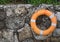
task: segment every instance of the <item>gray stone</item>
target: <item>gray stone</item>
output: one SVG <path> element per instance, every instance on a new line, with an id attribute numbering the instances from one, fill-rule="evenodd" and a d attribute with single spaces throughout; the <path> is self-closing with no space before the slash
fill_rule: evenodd
<path id="1" fill-rule="evenodd" d="M 60 21 L 57 21 L 57 28 L 60 28 Z"/>
<path id="2" fill-rule="evenodd" d="M 60 12 L 57 12 L 56 15 L 58 21 L 60 21 Z"/>
<path id="3" fill-rule="evenodd" d="M 30 27 L 25 25 L 26 26 L 22 28 L 25 28 L 23 30 L 19 32 L 19 40 L 21 41 L 28 38 L 31 38 L 32 36 L 31 32 Z"/>
<path id="4" fill-rule="evenodd" d="M 33 7 L 33 5 L 29 4 L 18 4 L 17 7 L 25 6 L 27 8 Z"/>
<path id="5" fill-rule="evenodd" d="M 56 5 L 55 7 L 57 12 L 58 10 L 60 13 L 60 5 Z"/>
<path id="6" fill-rule="evenodd" d="M 0 38 L 0 42 L 11 42 L 6 39 L 2 38 L 1 40 Z"/>
<path id="7" fill-rule="evenodd" d="M 14 39 L 13 35 L 13 31 L 7 30 L 3 30 L 2 34 L 3 32 L 3 38 L 6 38 L 3 40 L 8 39 L 6 40 L 10 42 L 14 42 L 13 39 Z"/>
<path id="8" fill-rule="evenodd" d="M 1 30 L 0 32 L 0 39 L 2 39 L 2 34 L 3 34 Z"/>
<path id="9" fill-rule="evenodd" d="M 38 6 L 42 9 L 54 6 L 51 4 L 42 4 Z"/>
<path id="10" fill-rule="evenodd" d="M 33 42 L 35 41 L 31 38 L 29 38 L 22 41 L 23 42 Z"/>
<path id="11" fill-rule="evenodd" d="M 60 42 L 60 38 L 58 37 L 59 38 L 53 37 L 51 38 L 51 42 Z"/>
<path id="12" fill-rule="evenodd" d="M 12 17 L 7 17 L 6 20 L 6 26 L 11 29 L 17 28 L 15 29 L 17 29 L 21 27 L 23 27 L 25 21 L 23 19 L 25 18 L 17 17 L 14 16 L 14 18 Z"/>
<path id="13" fill-rule="evenodd" d="M 6 13 L 4 9 L 2 9 L 4 8 L 0 9 L 0 20 L 2 20 L 6 18 Z"/>
<path id="14" fill-rule="evenodd" d="M 4 6 L 5 5 L 0 5 L 0 8 L 3 8 Z"/>
<path id="15" fill-rule="evenodd" d="M 7 4 L 9 5 L 4 5 L 3 9 L 4 8 L 12 8 L 12 9 L 16 8 L 16 5 L 12 4 Z"/>
<path id="16" fill-rule="evenodd" d="M 58 28 L 54 31 L 53 36 L 58 37 L 56 36 L 60 36 L 60 29 Z"/>
<path id="17" fill-rule="evenodd" d="M 7 17 L 8 16 L 9 16 L 13 14 L 12 9 L 11 10 L 10 8 L 6 10 Z"/>
<path id="18" fill-rule="evenodd" d="M 24 16 L 26 15 L 28 11 L 26 7 L 24 6 L 20 6 L 22 7 L 17 7 L 14 11 L 17 16 L 19 15 Z"/>
<path id="19" fill-rule="evenodd" d="M 4 28 L 4 26 L 5 26 L 3 21 L 0 21 L 0 30 Z"/>

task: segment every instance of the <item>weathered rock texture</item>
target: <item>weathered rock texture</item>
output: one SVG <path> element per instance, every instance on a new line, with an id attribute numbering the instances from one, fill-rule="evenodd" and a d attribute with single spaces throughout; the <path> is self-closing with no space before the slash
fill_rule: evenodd
<path id="1" fill-rule="evenodd" d="M 59 38 L 60 40 L 60 25 L 59 27 L 60 21 L 60 6 L 59 5 L 55 5 L 57 6 L 50 4 L 52 5 L 44 4 L 40 4 L 39 6 L 35 7 L 33 5 L 27 4 L 19 4 L 17 5 L 0 5 L 0 42 L 21 42 L 19 41 L 24 42 L 40 42 L 40 40 L 37 40 L 35 39 L 30 26 L 30 21 L 31 17 L 34 12 L 39 10 L 40 9 L 45 8 L 43 9 L 47 9 L 53 12 L 57 18 L 58 23 L 57 24 L 57 28 L 59 28 L 59 31 L 58 29 L 53 32 L 53 36 L 51 36 L 52 38 L 48 40 L 47 41 L 45 40 L 43 40 L 47 42 L 48 41 L 50 40 L 51 42 L 55 42 L 55 39 L 57 41 L 56 42 L 60 42 Z M 39 17 L 37 21 L 39 21 L 40 22 L 39 20 L 41 19 L 41 24 L 38 23 L 37 25 L 39 26 L 39 24 L 42 30 L 43 28 L 43 30 L 48 28 L 50 26 L 50 22 L 51 22 L 48 17 L 42 16 L 43 17 Z M 52 39 L 53 37 L 54 39 Z M 48 23 L 48 24 L 47 25 L 47 23 Z M 56 33 L 57 33 L 57 34 L 56 35 Z M 57 38 L 58 39 L 56 39 L 56 38 Z"/>
<path id="2" fill-rule="evenodd" d="M 24 40 L 28 38 L 31 38 L 32 37 L 31 30 L 28 24 L 26 24 L 24 28 L 23 26 L 24 29 L 20 32 L 19 33 L 19 37 L 20 41 Z M 23 32 L 22 33 L 22 31 L 23 31 Z"/>

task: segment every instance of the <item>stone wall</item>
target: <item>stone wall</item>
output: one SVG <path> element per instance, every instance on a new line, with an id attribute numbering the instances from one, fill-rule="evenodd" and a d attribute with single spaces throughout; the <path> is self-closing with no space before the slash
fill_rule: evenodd
<path id="1" fill-rule="evenodd" d="M 59 42 L 60 40 L 59 39 L 60 39 L 60 5 L 53 5 L 51 4 L 51 5 L 48 5 L 48 4 L 41 4 L 39 6 L 34 6 L 30 4 L 18 4 L 18 5 L 0 5 L 0 42 L 40 42 L 41 41 L 41 42 L 48 42 L 50 40 L 50 42 L 53 42 L 54 41 L 54 42 Z M 56 27 L 57 29 L 55 30 L 51 36 L 49 36 L 49 38 L 45 39 L 43 41 L 42 40 L 38 40 L 34 38 L 34 35 L 31 29 L 31 26 L 30 26 L 30 19 L 31 19 L 32 14 L 40 9 L 44 8 L 44 9 L 47 9 L 53 12 L 57 18 L 58 23 L 57 23 L 57 27 Z M 44 19 L 48 22 L 46 22 L 44 23 L 42 22 L 42 24 L 40 24 L 41 25 L 41 29 L 43 28 L 43 29 L 50 25 L 47 25 L 47 23 L 50 23 L 48 18 L 44 16 L 43 17 L 45 17 Z M 43 19 L 42 16 L 41 19 Z M 45 27 L 46 24 L 47 26 Z M 43 25 L 43 24 L 45 24 Z M 47 19 L 46 18 L 47 18 Z M 43 20 L 44 21 L 44 20 Z M 53 38 L 53 39 L 52 39 Z"/>

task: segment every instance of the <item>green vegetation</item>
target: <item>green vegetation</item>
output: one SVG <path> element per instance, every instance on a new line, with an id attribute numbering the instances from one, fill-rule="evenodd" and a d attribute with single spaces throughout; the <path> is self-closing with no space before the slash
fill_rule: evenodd
<path id="1" fill-rule="evenodd" d="M 0 0 L 0 4 L 8 4 L 12 2 L 12 0 Z"/>
<path id="2" fill-rule="evenodd" d="M 26 0 L 0 0 L 0 4 L 15 4 L 19 3 L 23 4 L 24 3 L 29 3 L 25 1 L 28 1 Z"/>
<path id="3" fill-rule="evenodd" d="M 38 5 L 43 3 L 48 4 L 60 4 L 60 2 L 56 0 L 28 0 L 28 3 L 35 5 Z"/>
<path id="4" fill-rule="evenodd" d="M 50 4 L 60 4 L 60 2 L 56 0 L 0 0 L 0 4 L 4 4 L 15 3 L 26 3 L 36 5 L 43 4 L 41 3 Z"/>

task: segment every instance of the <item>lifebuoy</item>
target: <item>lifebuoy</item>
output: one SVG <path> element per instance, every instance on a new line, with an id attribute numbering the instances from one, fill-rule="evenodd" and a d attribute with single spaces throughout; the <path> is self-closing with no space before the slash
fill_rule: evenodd
<path id="1" fill-rule="evenodd" d="M 40 10 L 34 13 L 31 18 L 30 24 L 32 29 L 36 34 L 41 35 L 45 35 L 46 36 L 50 34 L 55 30 L 57 22 L 56 16 L 54 16 L 54 14 L 52 12 L 45 9 L 41 9 L 43 10 Z M 41 15 L 46 15 L 47 16 L 51 19 L 51 23 L 52 22 L 50 27 L 46 30 L 41 30 L 37 27 L 36 22 L 37 17 Z"/>

